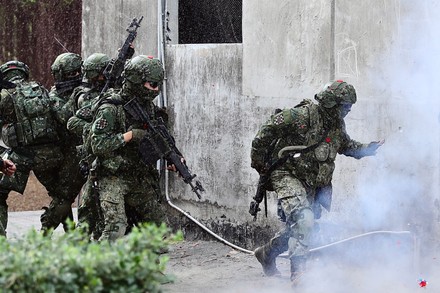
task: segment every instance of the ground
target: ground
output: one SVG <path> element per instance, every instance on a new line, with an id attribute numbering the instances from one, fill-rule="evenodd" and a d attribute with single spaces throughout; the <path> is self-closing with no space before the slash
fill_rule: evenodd
<path id="1" fill-rule="evenodd" d="M 290 273 L 290 264 L 286 258 L 277 258 L 278 267 L 282 274 L 282 277 L 267 277 L 262 273 L 261 266 L 252 255 L 237 251 L 217 241 L 184 241 L 173 246 L 169 255 L 170 259 L 165 273 L 176 276 L 175 282 L 163 285 L 163 291 L 170 293 L 194 292 L 227 293 L 250 293 L 257 292 L 261 293 L 292 292 L 319 293 L 369 293 L 396 292 L 403 293 L 426 292 L 440 292 L 440 265 L 439 258 L 434 255 L 425 255 L 417 265 L 414 261 L 413 251 L 405 246 L 404 240 L 392 239 L 386 246 L 393 246 L 396 254 L 385 252 L 388 248 L 375 241 L 374 246 L 378 249 L 372 249 L 359 243 L 347 245 L 340 250 L 324 250 L 319 255 L 315 254 L 309 264 L 308 270 L 297 287 L 293 288 L 289 279 Z M 421 286 L 420 279 L 428 281 L 426 288 Z"/>
<path id="2" fill-rule="evenodd" d="M 175 282 L 162 285 L 162 290 L 166 293 L 224 293 L 254 293 L 300 292 L 309 293 L 365 293 L 397 292 L 402 293 L 425 292 L 440 292 L 440 255 L 420 249 L 415 243 L 413 238 L 403 235 L 379 235 L 365 239 L 360 239 L 327 248 L 314 253 L 309 263 L 308 270 L 297 287 L 293 289 L 289 280 L 290 270 L 289 260 L 282 257 L 277 259 L 278 267 L 282 274 L 280 277 L 265 277 L 260 265 L 253 255 L 236 250 L 218 241 L 184 241 L 174 244 L 168 253 L 169 259 L 166 269 L 166 275 L 174 276 Z M 8 200 L 10 215 L 9 229 L 11 238 L 15 232 L 22 232 L 32 226 L 38 226 L 42 206 L 47 206 L 50 200 L 44 188 L 32 175 L 24 195 L 11 194 Z M 421 280 L 427 280 L 427 287 L 421 287 Z M 14 211 L 35 211 L 23 213 L 14 213 Z"/>

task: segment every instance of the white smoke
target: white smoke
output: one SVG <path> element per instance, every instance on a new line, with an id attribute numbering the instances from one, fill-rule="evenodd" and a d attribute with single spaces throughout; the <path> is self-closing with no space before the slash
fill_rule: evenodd
<path id="1" fill-rule="evenodd" d="M 387 117 L 375 117 L 384 123 L 382 131 L 387 130 L 385 144 L 380 148 L 376 157 L 364 168 L 358 181 L 357 194 L 346 206 L 355 207 L 349 215 L 360 231 L 385 230 L 410 230 L 412 237 L 405 235 L 398 237 L 390 235 L 367 240 L 360 240 L 357 244 L 343 245 L 333 251 L 331 259 L 336 263 L 343 264 L 343 268 L 336 267 L 330 272 L 320 264 L 316 266 L 314 273 L 323 282 L 309 282 L 306 292 L 413 292 L 419 289 L 418 278 L 428 279 L 428 292 L 439 292 L 440 282 L 436 283 L 440 266 L 435 255 L 439 250 L 434 238 L 439 236 L 439 216 L 438 197 L 439 169 L 440 101 L 439 97 L 440 75 L 440 36 L 437 31 L 440 26 L 440 4 L 434 1 L 397 1 L 400 16 L 390 50 L 377 57 L 381 62 L 374 67 L 377 71 L 368 75 L 368 83 L 374 86 L 371 90 L 380 94 L 383 101 L 379 112 Z M 348 283 L 333 283 L 331 279 L 342 281 L 344 275 Z M 385 72 L 379 76 L 377 72 Z"/>

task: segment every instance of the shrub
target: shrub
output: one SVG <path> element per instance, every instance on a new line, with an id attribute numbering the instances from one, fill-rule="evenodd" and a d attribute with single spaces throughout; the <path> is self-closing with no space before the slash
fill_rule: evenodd
<path id="1" fill-rule="evenodd" d="M 114 242 L 89 242 L 85 233 L 77 229 L 64 234 L 54 234 L 51 238 L 45 237 L 39 232 L 32 230 L 22 238 L 15 241 L 10 241 L 0 236 L 0 292 L 155 292 L 160 292 L 160 283 L 173 281 L 164 272 L 168 257 L 159 253 L 166 249 L 170 242 L 181 238 L 181 234 L 171 235 L 169 229 L 164 225 L 145 224 L 139 228 L 134 228 L 130 234 Z"/>

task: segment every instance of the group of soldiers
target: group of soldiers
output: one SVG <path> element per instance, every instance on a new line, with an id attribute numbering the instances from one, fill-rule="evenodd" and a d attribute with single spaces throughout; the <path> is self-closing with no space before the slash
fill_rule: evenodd
<path id="1" fill-rule="evenodd" d="M 67 231 L 67 219 L 73 220 L 72 204 L 79 195 L 81 200 L 78 210 L 78 226 L 86 227 L 92 238 L 99 241 L 116 239 L 123 236 L 131 226 L 146 221 L 158 223 L 164 221 L 164 214 L 157 200 L 160 191 L 156 166 L 143 164 L 139 157 L 139 147 L 147 133 L 146 126 L 123 110 L 126 103 L 135 98 L 153 122 L 160 116 L 164 116 L 165 111 L 154 104 L 153 99 L 160 93 L 164 76 L 164 70 L 161 61 L 150 56 L 140 55 L 126 61 L 122 75 L 112 83 L 108 82 L 104 71 L 112 60 L 105 54 L 95 53 L 83 60 L 80 55 L 73 53 L 62 53 L 54 61 L 50 69 L 55 82 L 49 91 L 36 81 L 29 80 L 30 70 L 25 63 L 15 60 L 10 61 L 0 66 L 3 87 L 0 99 L 0 119 L 2 127 L 2 141 L 7 147 L 2 154 L 5 176 L 0 181 L 0 235 L 6 236 L 8 213 L 7 199 L 10 191 L 24 192 L 31 170 L 47 190 L 52 200 L 41 216 L 41 229 L 45 234 L 62 224 Z"/>
<path id="2" fill-rule="evenodd" d="M 155 162 L 157 158 L 147 140 L 157 140 L 142 121 L 128 111 L 127 105 L 135 99 L 151 121 L 167 120 L 166 111 L 152 103 L 162 88 L 164 73 L 162 62 L 152 57 L 142 54 L 126 61 L 121 77 L 109 86 L 104 71 L 112 60 L 106 54 L 96 53 L 83 60 L 77 53 L 63 53 L 56 58 L 51 67 L 55 83 L 49 92 L 37 82 L 29 81 L 29 67 L 20 61 L 9 61 L 1 66 L 2 82 L 8 83 L 1 92 L 0 113 L 3 141 L 7 147 L 0 163 L 5 174 L 0 181 L 0 234 L 6 235 L 7 217 L 7 198 L 10 191 L 23 192 L 31 170 L 46 188 L 52 201 L 41 216 L 42 231 L 49 231 L 72 218 L 72 203 L 79 193 L 81 201 L 78 211 L 78 226 L 86 224 L 93 240 L 114 240 L 123 236 L 131 226 L 141 222 L 163 222 L 165 214 L 157 199 L 161 194 Z M 334 161 L 338 153 L 357 158 L 374 155 L 383 142 L 378 140 L 364 145 L 352 139 L 346 134 L 344 119 L 357 99 L 354 87 L 340 79 L 326 85 L 315 97 L 317 104 L 308 99 L 289 109 L 277 110 L 260 128 L 252 143 L 251 152 L 252 167 L 267 180 L 260 182 L 264 189 L 277 192 L 280 219 L 287 225 L 265 245 L 256 249 L 255 255 L 267 276 L 277 275 L 276 257 L 287 249 L 291 262 L 291 278 L 294 282 L 304 272 L 314 221 L 321 216 L 321 207 L 330 210 L 332 191 L 332 177 L 335 166 Z M 140 148 L 147 149 L 142 153 L 147 157 L 140 158 Z M 168 169 L 176 169 L 173 164 Z"/>

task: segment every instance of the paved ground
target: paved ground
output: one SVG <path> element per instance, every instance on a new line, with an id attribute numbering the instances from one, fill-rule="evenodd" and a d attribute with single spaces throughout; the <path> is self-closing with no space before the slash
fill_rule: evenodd
<path id="1" fill-rule="evenodd" d="M 315 254 L 309 264 L 309 270 L 298 287 L 293 290 L 289 280 L 289 263 L 287 259 L 278 258 L 277 263 L 282 276 L 278 277 L 267 277 L 263 275 L 260 265 L 252 255 L 237 251 L 217 241 L 184 241 L 174 245 L 169 254 L 170 259 L 167 265 L 166 274 L 174 276 L 175 282 L 163 285 L 163 292 L 168 293 L 227 293 L 251 293 L 255 292 L 266 293 L 272 292 L 337 293 L 369 293 L 396 292 L 403 293 L 426 292 L 440 292 L 440 255 L 421 249 L 419 254 L 415 253 L 413 241 L 405 235 L 379 236 L 349 242 L 323 250 Z M 43 211 L 27 212 L 9 212 L 8 238 L 12 239 L 21 235 L 32 228 L 39 229 L 39 217 Z M 423 289 L 419 284 L 419 279 L 425 279 L 429 282 Z M 62 227 L 56 230 L 62 232 Z"/>
<path id="2" fill-rule="evenodd" d="M 45 210 L 39 210 L 37 211 L 15 212 L 10 212 L 8 215 L 8 223 L 7 232 L 8 238 L 15 238 L 26 233 L 28 231 L 33 228 L 39 230 L 41 226 L 40 223 L 40 216 Z M 73 211 L 75 220 L 77 219 L 77 210 L 76 207 Z M 58 232 L 62 232 L 63 230 L 61 226 L 54 231 Z"/>

